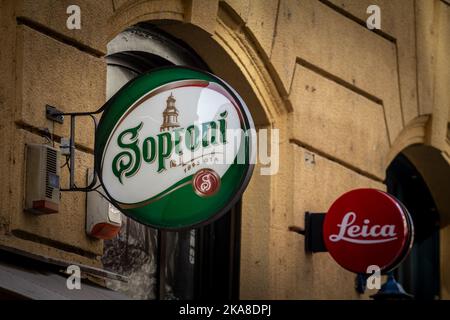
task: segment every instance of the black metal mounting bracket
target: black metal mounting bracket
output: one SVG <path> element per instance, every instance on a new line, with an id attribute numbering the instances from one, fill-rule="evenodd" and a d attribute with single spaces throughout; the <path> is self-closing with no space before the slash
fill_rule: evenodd
<path id="1" fill-rule="evenodd" d="M 50 105 L 46 105 L 46 118 L 49 120 L 62 124 L 64 123 L 64 116 L 62 112 L 56 108 Z"/>
<path id="2" fill-rule="evenodd" d="M 323 239 L 323 233 L 322 229 L 325 216 L 325 213 L 317 213 L 305 212 L 305 223 L 303 228 L 296 226 L 290 226 L 289 231 L 295 232 L 305 236 L 305 251 L 314 253 L 321 252 L 327 252 Z"/>
<path id="3" fill-rule="evenodd" d="M 76 149 L 75 144 L 75 129 L 76 117 L 88 116 L 92 118 L 94 125 L 94 137 L 97 130 L 97 120 L 93 115 L 100 113 L 104 110 L 105 106 L 103 106 L 96 111 L 90 112 L 63 112 L 52 106 L 46 104 L 46 117 L 50 120 L 58 123 L 63 124 L 65 116 L 70 117 L 70 138 L 69 151 L 70 149 L 69 158 L 69 170 L 70 174 L 69 179 L 69 188 L 61 188 L 60 191 L 81 192 L 87 192 L 94 191 L 94 188 L 97 183 L 97 176 L 95 168 L 94 170 L 94 174 L 92 182 L 88 186 L 84 187 L 77 187 L 75 183 L 75 153 Z M 95 158 L 94 156 L 94 169 L 95 167 Z M 94 139 L 94 146 L 95 144 L 95 137 Z"/>

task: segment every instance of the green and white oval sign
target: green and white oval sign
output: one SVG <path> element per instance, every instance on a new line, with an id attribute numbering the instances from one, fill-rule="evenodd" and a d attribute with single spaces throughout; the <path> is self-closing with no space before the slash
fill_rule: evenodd
<path id="1" fill-rule="evenodd" d="M 196 226 L 206 222 L 229 210 L 243 192 L 253 171 L 254 155 L 252 135 L 250 129 L 254 129 L 250 113 L 242 100 L 232 88 L 216 76 L 197 70 L 181 67 L 171 67 L 156 70 L 132 80 L 108 101 L 96 132 L 95 152 L 97 173 L 106 192 L 113 204 L 125 214 L 142 223 L 161 229 L 178 229 Z"/>

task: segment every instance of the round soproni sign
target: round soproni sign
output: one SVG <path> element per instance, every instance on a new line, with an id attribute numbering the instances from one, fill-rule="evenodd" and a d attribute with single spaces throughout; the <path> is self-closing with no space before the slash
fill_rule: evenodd
<path id="1" fill-rule="evenodd" d="M 232 206 L 244 190 L 253 170 L 254 156 L 252 135 L 247 133 L 255 128 L 249 112 L 243 101 L 229 85 L 212 74 L 184 67 L 171 67 L 156 70 L 138 77 L 127 84 L 112 98 L 108 101 L 96 132 L 95 152 L 97 173 L 106 192 L 113 204 L 125 214 L 142 223 L 161 229 L 178 229 L 196 226 L 217 217 Z"/>

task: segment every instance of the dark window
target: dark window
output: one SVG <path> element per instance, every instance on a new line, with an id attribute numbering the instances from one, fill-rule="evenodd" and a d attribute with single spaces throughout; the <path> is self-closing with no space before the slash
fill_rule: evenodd
<path id="1" fill-rule="evenodd" d="M 439 255 L 439 215 L 435 203 L 425 182 L 420 174 L 409 160 L 404 155 L 400 154 L 391 164 L 387 171 L 387 182 L 388 192 L 394 195 L 406 206 L 412 217 L 414 225 L 415 238 L 413 247 L 409 255 L 398 268 L 395 272 L 397 279 L 408 293 L 413 294 L 416 299 L 438 299 L 440 291 L 440 281 L 439 276 L 440 272 Z"/>

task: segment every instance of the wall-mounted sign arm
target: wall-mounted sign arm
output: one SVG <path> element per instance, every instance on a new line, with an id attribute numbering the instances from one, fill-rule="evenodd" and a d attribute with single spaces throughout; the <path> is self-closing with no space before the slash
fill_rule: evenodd
<path id="1" fill-rule="evenodd" d="M 305 236 L 305 251 L 314 253 L 321 252 L 327 252 L 324 242 L 323 237 L 323 230 L 322 232 L 324 217 L 325 219 L 325 213 L 317 213 L 305 212 L 305 227 L 303 228 L 296 226 L 290 226 L 288 230 Z"/>
<path id="2" fill-rule="evenodd" d="M 69 158 L 70 180 L 69 188 L 60 191 L 93 191 L 98 178 L 109 201 L 124 214 L 148 226 L 171 231 L 199 227 L 228 212 L 241 196 L 249 182 L 255 165 L 254 139 L 248 132 L 254 130 L 253 120 L 245 103 L 234 89 L 215 75 L 200 70 L 177 66 L 157 69 L 137 77 L 126 84 L 98 110 L 93 112 L 62 112 L 54 108 L 47 107 L 47 118 L 53 121 L 63 120 L 63 116 L 70 116 L 70 140 L 64 147 Z M 95 130 L 94 159 L 95 176 L 91 184 L 85 188 L 78 188 L 74 181 L 75 127 L 76 117 L 91 116 L 103 112 Z"/>
<path id="3" fill-rule="evenodd" d="M 95 144 L 95 133 L 97 129 L 97 119 L 92 115 L 100 113 L 104 110 L 105 106 L 103 106 L 96 111 L 90 112 L 63 112 L 52 106 L 46 104 L 46 115 L 47 119 L 58 123 L 63 124 L 64 120 L 66 116 L 70 117 L 70 126 L 69 159 L 68 163 L 69 173 L 69 188 L 61 188 L 60 191 L 71 191 L 86 192 L 95 191 L 94 187 L 97 183 L 97 176 L 95 172 L 92 182 L 88 186 L 84 187 L 77 187 L 75 183 L 75 131 L 76 117 L 88 116 L 92 118 L 94 125 L 94 146 Z M 95 156 L 94 161 L 95 163 Z"/>

